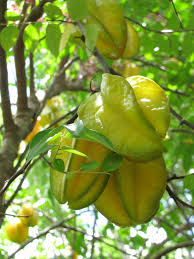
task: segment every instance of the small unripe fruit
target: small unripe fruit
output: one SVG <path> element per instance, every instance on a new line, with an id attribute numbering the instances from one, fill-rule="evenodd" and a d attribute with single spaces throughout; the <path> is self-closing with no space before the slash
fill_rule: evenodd
<path id="1" fill-rule="evenodd" d="M 25 204 L 21 207 L 23 208 L 19 211 L 18 215 L 23 216 L 21 215 L 26 216 L 30 216 L 28 217 L 20 217 L 20 221 L 25 225 L 31 227 L 35 226 L 36 224 L 37 226 L 38 220 L 38 215 L 36 211 L 32 206 L 32 204 Z"/>
<path id="2" fill-rule="evenodd" d="M 5 232 L 9 240 L 20 244 L 27 240 L 28 236 L 28 228 L 27 226 L 22 224 L 22 222 L 18 220 L 18 221 L 12 223 L 8 222 L 5 228 Z"/>

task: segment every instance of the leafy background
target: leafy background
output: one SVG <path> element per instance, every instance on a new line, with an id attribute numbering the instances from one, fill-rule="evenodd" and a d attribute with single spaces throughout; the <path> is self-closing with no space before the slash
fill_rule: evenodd
<path id="1" fill-rule="evenodd" d="M 0 258 L 11 258 L 12 254 L 17 258 L 36 258 L 40 259 L 69 258 L 110 258 L 114 259 L 127 258 L 161 258 L 160 252 L 164 252 L 168 247 L 171 252 L 167 253 L 163 258 L 192 258 L 192 245 L 188 246 L 193 240 L 194 223 L 193 210 L 177 201 L 177 196 L 186 203 L 193 205 L 194 189 L 193 173 L 194 147 L 193 129 L 194 119 L 193 106 L 194 96 L 193 70 L 194 55 L 192 51 L 194 30 L 192 26 L 194 10 L 191 0 L 177 0 L 149 1 L 121 0 L 123 10 L 137 31 L 140 38 L 141 45 L 138 56 L 129 61 L 139 67 L 141 75 L 151 78 L 164 88 L 170 100 L 171 108 L 171 121 L 169 130 L 164 143 L 164 154 L 167 167 L 170 187 L 176 196 L 174 200 L 166 191 L 161 201 L 159 210 L 155 216 L 149 223 L 128 228 L 120 228 L 109 222 L 92 207 L 78 211 L 70 210 L 67 205 L 59 205 L 51 193 L 49 183 L 49 166 L 43 159 L 35 160 L 28 174 L 19 176 L 10 186 L 6 193 L 5 199 L 9 200 L 15 192 L 19 184 L 23 182 L 22 187 L 5 213 L 16 214 L 23 202 L 30 201 L 37 210 L 39 215 L 39 225 L 30 229 L 30 238 L 23 248 L 7 240 L 4 230 L 6 222 L 12 220 L 11 216 L 6 215 L 0 236 Z M 79 21 L 87 15 L 86 0 L 75 0 L 47 2 L 44 6 L 44 13 L 39 20 L 28 24 L 24 31 L 24 38 L 27 78 L 28 82 L 30 78 L 30 53 L 33 53 L 35 72 L 35 81 L 37 88 L 37 95 L 41 96 L 45 90 L 51 86 L 61 60 L 67 59 L 69 63 L 65 70 L 65 80 L 71 80 L 71 84 L 57 97 L 52 98 L 47 104 L 40 117 L 42 121 L 42 128 L 47 127 L 54 121 L 78 106 L 90 93 L 90 83 L 92 79 L 95 87 L 99 87 L 103 66 L 92 52 L 95 46 L 97 33 L 95 28 L 86 28 L 86 46 L 81 40 L 72 37 L 73 29 L 70 22 L 74 20 Z M 5 50 L 7 55 L 9 78 L 9 88 L 11 92 L 12 109 L 14 113 L 16 78 L 14 66 L 13 48 L 19 32 L 18 26 L 24 1 L 8 1 L 6 17 L 8 24 L 0 33 L 0 43 Z M 20 156 L 26 147 L 26 143 L 22 142 L 19 151 Z M 72 117 L 72 112 L 57 124 L 59 125 Z M 115 61 L 105 59 L 108 65 L 114 68 Z M 0 141 L 2 141 L 3 128 L 1 127 Z M 2 116 L 0 110 L 0 122 L 2 126 Z M 29 5 L 35 2 L 29 1 Z M 26 15 L 30 14 L 28 9 Z"/>

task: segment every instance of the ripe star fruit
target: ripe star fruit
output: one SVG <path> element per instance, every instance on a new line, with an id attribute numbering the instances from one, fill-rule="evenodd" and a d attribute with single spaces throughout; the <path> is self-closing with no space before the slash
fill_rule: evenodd
<path id="1" fill-rule="evenodd" d="M 14 222 L 8 222 L 5 227 L 5 232 L 8 239 L 12 241 L 20 244 L 27 240 L 28 238 L 28 228 L 25 224 L 24 226 L 21 221 L 18 220 Z"/>
<path id="2" fill-rule="evenodd" d="M 142 76 L 131 76 L 133 77 L 128 77 L 127 80 L 130 84 L 132 87 L 136 97 L 137 101 L 145 116 L 151 123 L 162 138 L 164 138 L 168 129 L 170 121 L 170 110 L 169 101 L 168 97 L 163 89 L 156 83 L 152 80 Z"/>
<path id="3" fill-rule="evenodd" d="M 53 148 L 51 155 L 51 160 L 54 158 L 63 160 L 65 165 L 65 173 L 59 172 L 53 168 L 51 168 L 50 173 L 50 184 L 52 192 L 56 199 L 61 203 L 68 202 L 70 208 L 75 209 L 80 209 L 88 206 L 94 202 L 98 197 L 103 190 L 108 180 L 109 175 L 104 173 L 100 173 L 100 166 L 92 170 L 88 171 L 80 168 L 81 164 L 88 163 L 94 161 L 98 162 L 100 164 L 104 158 L 110 151 L 106 148 L 98 143 L 77 139 L 67 138 L 65 137 L 66 133 L 66 129 L 60 139 L 59 137 L 56 143 L 59 143 L 59 146 Z M 86 157 L 80 156 L 66 151 L 61 148 L 64 146 L 68 147 L 79 151 L 88 156 Z"/>
<path id="4" fill-rule="evenodd" d="M 117 174 L 117 171 L 114 172 L 113 171 L 104 190 L 97 199 L 94 204 L 97 210 L 109 220 L 113 223 L 119 226 L 124 227 L 132 225 L 132 223 L 127 214 L 122 204 L 118 193 L 117 186 L 115 180 L 115 174 Z"/>
<path id="5" fill-rule="evenodd" d="M 119 226 L 129 226 L 135 224 L 140 224 L 144 223 L 148 221 L 153 217 L 157 210 L 159 205 L 159 202 L 165 190 L 167 175 L 164 161 L 162 157 L 161 158 L 154 160 L 148 162 L 140 163 L 135 162 L 124 159 L 122 163 L 120 168 L 116 171 L 112 173 L 104 190 L 94 204 L 97 210 L 113 223 Z"/>
<path id="6" fill-rule="evenodd" d="M 125 20 L 127 27 L 127 39 L 125 44 L 125 48 L 122 54 L 122 58 L 127 59 L 134 57 L 138 52 L 140 46 L 139 37 L 137 33 L 131 24 L 126 18 Z"/>
<path id="7" fill-rule="evenodd" d="M 85 127 L 95 130 L 106 136 L 112 143 L 117 153 L 131 160 L 140 161 L 148 161 L 160 156 L 162 152 L 162 146 L 161 139 L 159 135 L 148 120 L 145 117 L 137 102 L 132 88 L 125 78 L 122 77 L 103 73 L 101 87 L 101 92 L 94 94 L 85 100 L 80 106 L 78 112 L 79 119 L 82 120 Z"/>
<path id="8" fill-rule="evenodd" d="M 158 209 L 160 200 L 165 190 L 167 178 L 167 174 L 164 161 L 162 157 L 145 163 L 134 162 L 124 159 L 119 169 L 115 175 L 116 180 L 116 184 L 121 202 L 127 214 L 132 221 L 139 224 L 147 222 L 152 218 Z"/>
<path id="9" fill-rule="evenodd" d="M 30 217 L 21 217 L 19 218 L 22 223 L 27 226 L 32 227 L 36 225 L 37 225 L 38 221 L 38 215 L 36 211 L 33 207 L 32 204 L 25 204 L 21 207 L 23 208 L 19 211 L 18 215 L 23 216 L 21 215 L 28 216 Z"/>
<path id="10" fill-rule="evenodd" d="M 124 49 L 126 41 L 127 35 L 127 27 L 125 22 L 124 17 L 123 11 L 119 0 L 105 0 L 107 1 L 99 0 L 87 0 L 89 16 L 86 19 L 86 24 L 93 24 L 97 25 L 98 29 L 98 35 L 96 43 L 96 46 L 103 55 L 108 58 L 116 59 L 120 57 Z"/>

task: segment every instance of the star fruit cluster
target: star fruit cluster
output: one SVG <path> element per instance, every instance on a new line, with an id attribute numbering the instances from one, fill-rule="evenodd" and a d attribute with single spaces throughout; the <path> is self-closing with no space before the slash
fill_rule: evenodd
<path id="1" fill-rule="evenodd" d="M 102 171 L 102 162 L 112 151 L 99 143 L 73 138 L 66 138 L 66 129 L 57 141 L 58 145 L 52 151 L 51 159 L 55 158 L 59 158 L 63 160 L 65 165 L 65 173 L 59 172 L 52 167 L 50 171 L 50 176 L 51 190 L 55 197 L 60 203 L 64 203 L 68 202 L 69 207 L 73 209 L 81 209 L 90 205 L 94 204 L 97 210 L 103 214 L 109 220 L 119 226 L 129 226 L 133 224 L 141 224 L 147 222 L 154 216 L 158 209 L 160 200 L 164 192 L 166 186 L 167 174 L 163 157 L 162 142 L 170 123 L 169 101 L 167 96 L 162 88 L 153 81 L 142 76 L 135 76 L 127 78 L 108 74 L 103 74 L 101 86 L 101 91 L 90 96 L 80 105 L 78 112 L 78 116 L 86 128 L 97 131 L 105 136 L 113 145 L 115 153 L 121 155 L 123 159 L 118 169 L 108 173 Z M 79 156 L 61 149 L 64 145 L 82 152 L 88 156 Z M 81 165 L 93 161 L 98 162 L 98 167 L 89 171 L 84 169 Z"/>

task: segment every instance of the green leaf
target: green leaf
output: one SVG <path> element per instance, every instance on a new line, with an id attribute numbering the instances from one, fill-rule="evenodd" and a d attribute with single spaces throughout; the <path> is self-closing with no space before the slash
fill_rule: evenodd
<path id="1" fill-rule="evenodd" d="M 63 15 L 63 14 L 60 8 L 55 5 L 51 3 L 47 3 L 44 7 L 44 11 L 45 11 L 48 17 L 48 18 L 52 19 L 56 19 L 64 16 Z"/>
<path id="2" fill-rule="evenodd" d="M 21 15 L 16 14 L 18 13 L 12 12 L 6 12 L 6 13 L 5 17 L 7 21 L 17 21 L 21 19 Z"/>
<path id="3" fill-rule="evenodd" d="M 184 178 L 183 183 L 184 181 L 184 188 L 186 188 L 192 191 L 193 193 L 194 189 L 194 175 L 188 175 Z"/>
<path id="4" fill-rule="evenodd" d="M 66 151 L 80 156 L 87 157 L 87 155 L 77 150 L 73 149 L 71 149 L 71 148 L 67 146 L 63 146 L 61 149 Z"/>
<path id="5" fill-rule="evenodd" d="M 3 29 L 0 34 L 0 42 L 5 51 L 8 51 L 12 46 L 13 48 L 13 46 L 17 39 L 17 36 L 19 32 L 18 28 L 14 25 L 10 25 L 12 26 L 8 26 L 4 28 Z"/>
<path id="6" fill-rule="evenodd" d="M 99 167 L 99 163 L 96 161 L 89 161 L 91 162 L 81 164 L 80 167 L 81 170 L 91 171 L 94 170 Z"/>
<path id="7" fill-rule="evenodd" d="M 61 159 L 54 159 L 52 163 L 52 166 L 58 171 L 64 173 L 65 169 L 64 161 Z"/>
<path id="8" fill-rule="evenodd" d="M 32 25 L 28 25 L 24 31 L 24 37 L 23 35 L 24 43 L 25 45 L 28 50 L 34 50 L 36 46 L 38 41 L 39 41 L 39 32 L 36 27 L 37 26 L 30 24 Z"/>
<path id="9" fill-rule="evenodd" d="M 64 126 L 69 132 L 73 137 L 80 139 L 87 140 L 95 142 L 97 142 L 114 151 L 114 149 L 113 145 L 109 139 L 102 134 L 94 130 L 91 130 L 87 128 L 84 126 L 82 121 L 78 120 L 78 121 L 72 124 L 68 125 L 64 125 Z"/>
<path id="10" fill-rule="evenodd" d="M 94 49 L 96 45 L 96 41 L 98 36 L 98 26 L 95 24 L 88 24 L 86 25 L 85 26 L 85 31 L 86 45 L 90 51 L 94 51 L 92 50 Z"/>
<path id="11" fill-rule="evenodd" d="M 104 172 L 109 172 L 117 170 L 120 166 L 123 159 L 124 158 L 120 155 L 116 153 L 112 152 L 108 154 L 107 155 L 104 159 L 102 163 L 101 170 Z"/>
<path id="12" fill-rule="evenodd" d="M 65 23 L 64 26 L 64 31 L 61 38 L 60 43 L 59 52 L 61 52 L 66 46 L 68 40 L 73 31 L 74 27 L 74 25 L 69 23 Z"/>
<path id="13" fill-rule="evenodd" d="M 46 31 L 46 41 L 48 49 L 50 50 L 53 55 L 57 57 L 57 56 L 59 52 L 59 48 L 61 36 L 61 33 L 59 25 L 55 24 L 48 24 Z"/>
<path id="14" fill-rule="evenodd" d="M 34 136 L 31 141 L 29 145 L 29 150 L 26 158 L 27 162 L 31 160 L 35 157 L 49 150 L 55 146 L 56 146 L 55 144 L 47 145 L 49 144 L 55 139 L 61 135 L 59 134 L 53 138 L 52 137 L 57 134 L 57 133 L 63 129 L 63 126 L 61 126 L 54 129 L 49 129 L 41 131 Z"/>
<path id="15" fill-rule="evenodd" d="M 81 20 L 83 19 L 88 15 L 87 0 L 67 0 L 67 6 L 70 17 L 74 20 Z"/>

